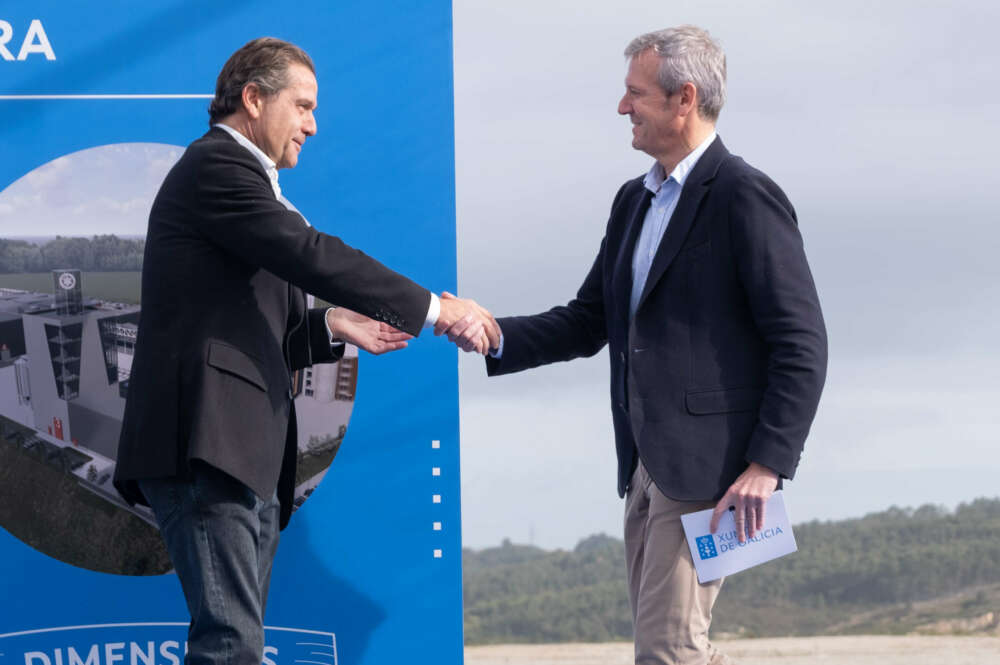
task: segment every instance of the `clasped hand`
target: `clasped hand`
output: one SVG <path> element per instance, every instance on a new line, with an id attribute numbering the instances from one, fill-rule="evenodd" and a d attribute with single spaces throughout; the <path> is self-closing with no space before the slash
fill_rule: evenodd
<path id="1" fill-rule="evenodd" d="M 485 356 L 491 349 L 499 348 L 500 338 L 500 328 L 491 313 L 473 300 L 460 298 L 447 292 L 443 292 L 440 299 L 441 308 L 438 320 L 434 328 L 435 335 L 447 334 L 449 340 L 466 352 L 476 352 Z"/>

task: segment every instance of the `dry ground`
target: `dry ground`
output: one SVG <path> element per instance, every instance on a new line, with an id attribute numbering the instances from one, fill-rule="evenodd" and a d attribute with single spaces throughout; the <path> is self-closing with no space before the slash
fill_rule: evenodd
<path id="1" fill-rule="evenodd" d="M 717 645 L 742 665 L 1000 665 L 1000 637 L 924 636 L 840 636 L 836 637 L 752 639 L 717 641 Z M 465 649 L 465 665 L 633 665 L 631 643 L 607 643 L 603 644 L 506 645 L 471 647 Z"/>

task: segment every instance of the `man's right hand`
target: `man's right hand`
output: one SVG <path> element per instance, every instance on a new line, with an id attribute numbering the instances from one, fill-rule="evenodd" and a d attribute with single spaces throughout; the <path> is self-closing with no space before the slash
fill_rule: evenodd
<path id="1" fill-rule="evenodd" d="M 764 528 L 766 505 L 767 501 L 777 488 L 779 477 L 777 473 L 770 468 L 754 462 L 736 479 L 715 507 L 710 523 L 710 532 L 714 534 L 717 530 L 722 515 L 728 510 L 733 509 L 738 541 L 741 545 L 749 538 L 754 538 L 758 532 Z"/>
<path id="2" fill-rule="evenodd" d="M 434 327 L 435 335 L 447 334 L 450 340 L 467 352 L 474 351 L 484 355 L 500 345 L 500 327 L 490 312 L 471 299 L 463 299 L 444 291 L 440 299 L 441 311 Z"/>

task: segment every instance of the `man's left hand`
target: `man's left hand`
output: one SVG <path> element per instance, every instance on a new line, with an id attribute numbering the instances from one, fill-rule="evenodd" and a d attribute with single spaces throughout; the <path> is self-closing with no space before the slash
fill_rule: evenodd
<path id="1" fill-rule="evenodd" d="M 710 524 L 711 533 L 715 533 L 722 515 L 732 507 L 734 511 L 737 536 L 740 543 L 746 542 L 748 534 L 751 539 L 764 527 L 766 503 L 777 487 L 778 481 L 778 474 L 769 468 L 757 463 L 750 463 L 749 467 L 738 477 L 715 507 Z"/>
<path id="2" fill-rule="evenodd" d="M 407 347 L 407 340 L 413 336 L 400 331 L 385 323 L 378 322 L 366 316 L 342 307 L 336 307 L 327 312 L 326 320 L 331 332 L 335 338 L 351 343 L 373 354 L 378 355 Z"/>

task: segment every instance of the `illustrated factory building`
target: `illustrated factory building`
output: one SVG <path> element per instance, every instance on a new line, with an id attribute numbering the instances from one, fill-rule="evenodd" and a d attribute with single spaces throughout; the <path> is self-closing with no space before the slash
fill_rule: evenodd
<path id="1" fill-rule="evenodd" d="M 53 273 L 54 295 L 0 288 L 0 415 L 64 442 L 85 448 L 113 461 L 123 412 L 139 314 L 139 306 L 84 299 L 82 295 L 81 272 L 77 270 L 57 270 Z"/>

